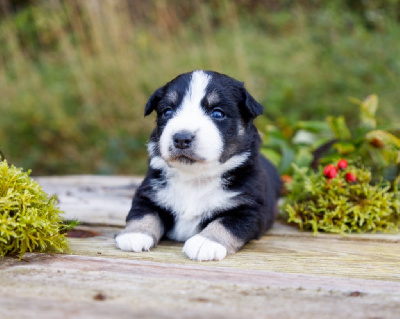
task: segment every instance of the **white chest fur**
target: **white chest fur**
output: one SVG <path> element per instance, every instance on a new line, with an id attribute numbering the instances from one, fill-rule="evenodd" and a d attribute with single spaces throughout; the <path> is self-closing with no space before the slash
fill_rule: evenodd
<path id="1" fill-rule="evenodd" d="M 162 169 L 166 173 L 167 185 L 153 184 L 157 204 L 171 211 L 175 218 L 175 224 L 173 228 L 167 235 L 169 238 L 180 241 L 184 241 L 191 237 L 199 232 L 199 225 L 203 219 L 211 217 L 215 212 L 235 207 L 237 205 L 236 196 L 240 193 L 231 191 L 225 189 L 222 177 L 223 173 L 241 165 L 248 157 L 247 153 L 234 156 L 226 162 L 212 168 L 207 165 L 203 167 L 199 165 L 196 170 L 196 174 L 168 168 L 165 162 L 159 157 L 154 157 L 150 164 L 154 168 Z M 212 174 L 205 175 L 204 172 L 210 173 L 212 170 Z"/>
<path id="2" fill-rule="evenodd" d="M 169 179 L 166 187 L 157 190 L 156 199 L 159 205 L 172 211 L 175 217 L 175 224 L 173 228 L 167 235 L 170 238 L 175 240 L 184 241 L 199 232 L 199 223 L 205 218 L 212 216 L 212 214 L 219 210 L 230 208 L 235 206 L 235 202 L 234 197 L 239 193 L 225 190 L 222 181 L 220 177 L 215 177 L 211 179 L 193 180 L 186 180 L 179 176 L 174 176 Z"/>

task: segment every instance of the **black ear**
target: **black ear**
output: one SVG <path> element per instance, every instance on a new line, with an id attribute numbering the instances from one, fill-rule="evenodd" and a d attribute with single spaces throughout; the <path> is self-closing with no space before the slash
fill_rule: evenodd
<path id="1" fill-rule="evenodd" d="M 160 101 L 164 94 L 164 87 L 161 87 L 154 92 L 146 104 L 145 109 L 144 116 L 146 116 L 152 113 L 152 112 L 157 106 L 159 101 Z"/>
<path id="2" fill-rule="evenodd" d="M 253 119 L 262 114 L 263 114 L 263 106 L 256 101 L 248 92 L 244 87 L 243 89 L 244 109 L 246 114 L 249 118 Z"/>

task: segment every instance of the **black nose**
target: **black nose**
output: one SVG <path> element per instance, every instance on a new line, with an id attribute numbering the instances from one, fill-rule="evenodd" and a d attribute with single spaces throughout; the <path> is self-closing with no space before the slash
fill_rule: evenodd
<path id="1" fill-rule="evenodd" d="M 173 135 L 173 137 L 174 147 L 181 149 L 185 149 L 190 147 L 193 140 L 194 136 L 192 133 L 188 132 L 180 132 Z"/>

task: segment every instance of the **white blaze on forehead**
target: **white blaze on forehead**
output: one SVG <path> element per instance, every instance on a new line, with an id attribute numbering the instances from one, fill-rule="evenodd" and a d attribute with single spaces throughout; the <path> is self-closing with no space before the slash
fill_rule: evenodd
<path id="1" fill-rule="evenodd" d="M 211 76 L 202 71 L 194 71 L 192 75 L 187 92 L 184 96 L 181 104 L 178 108 L 173 118 L 169 120 L 160 138 L 160 149 L 162 157 L 168 161 L 170 154 L 170 149 L 173 148 L 173 135 L 178 132 L 185 131 L 191 132 L 195 136 L 193 142 L 193 151 L 198 157 L 203 159 L 207 162 L 213 162 L 219 160 L 223 147 L 223 142 L 219 131 L 211 118 L 204 111 L 201 106 L 201 102 L 206 94 L 206 89 L 211 79 Z"/>

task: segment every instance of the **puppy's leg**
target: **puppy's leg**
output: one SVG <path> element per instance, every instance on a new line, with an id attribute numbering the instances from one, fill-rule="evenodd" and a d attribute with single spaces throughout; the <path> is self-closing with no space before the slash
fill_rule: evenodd
<path id="1" fill-rule="evenodd" d="M 132 251 L 134 252 L 149 251 L 151 247 L 154 247 L 158 242 L 162 236 L 164 231 L 164 227 L 162 221 L 157 213 L 149 213 L 144 215 L 139 218 L 134 218 L 127 221 L 127 225 L 115 238 L 115 240 L 117 247 L 124 251 Z"/>
<path id="2" fill-rule="evenodd" d="M 224 224 L 231 221 L 223 220 L 228 217 L 224 217 L 213 221 L 202 231 L 198 234 L 188 239 L 183 248 L 183 252 L 191 259 L 199 261 L 214 260 L 221 260 L 226 257 L 227 254 L 233 254 L 237 251 L 248 241 L 247 237 L 253 235 L 249 233 L 246 234 L 246 229 L 239 229 L 238 236 L 234 234 L 233 229 L 229 230 Z M 241 220 L 235 220 L 236 226 L 240 227 Z"/>

